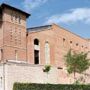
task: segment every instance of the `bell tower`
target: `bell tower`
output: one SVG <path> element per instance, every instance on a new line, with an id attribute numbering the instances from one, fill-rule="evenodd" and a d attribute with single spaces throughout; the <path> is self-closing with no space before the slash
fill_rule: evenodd
<path id="1" fill-rule="evenodd" d="M 2 19 L 2 25 L 0 25 L 1 27 L 0 26 L 1 31 L 0 32 L 2 33 L 0 33 L 2 37 L 2 44 L 0 44 L 1 47 L 0 47 L 2 50 L 3 57 L 2 58 L 4 61 L 9 60 L 13 60 L 26 61 L 27 59 L 26 50 L 27 52 L 26 48 L 27 50 L 26 45 L 26 32 L 27 34 L 26 25 L 26 20 L 29 16 L 30 14 L 27 13 L 21 10 L 11 6 L 7 4 L 3 3 L 0 8 L 1 14 L 0 12 Z"/>

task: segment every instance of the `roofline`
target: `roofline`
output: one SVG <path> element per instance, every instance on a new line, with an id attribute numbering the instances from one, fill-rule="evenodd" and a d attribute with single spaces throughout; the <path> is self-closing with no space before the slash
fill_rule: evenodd
<path id="1" fill-rule="evenodd" d="M 58 25 L 54 23 L 52 23 L 52 26 L 55 25 L 62 29 L 63 29 L 68 32 L 69 32 L 78 37 L 82 39 L 87 40 L 85 38 L 80 36 L 80 35 L 74 33 L 65 28 L 63 28 L 63 27 Z"/>
<path id="2" fill-rule="evenodd" d="M 28 28 L 26 29 L 29 30 L 30 29 L 41 28 L 49 26 L 53 26 L 51 25 L 42 25 L 44 26 L 39 26 Z"/>
<path id="3" fill-rule="evenodd" d="M 29 28 L 26 29 L 29 31 L 29 29 L 33 29 L 43 27 L 47 26 L 51 26 L 53 28 L 52 26 L 54 25 L 57 26 L 62 29 L 78 37 L 86 41 L 88 40 L 84 38 L 79 35 L 76 34 L 72 32 L 67 29 L 60 26 L 54 23 L 51 23 L 53 24 L 42 26 L 40 26 Z M 37 32 L 39 31 L 30 31 L 33 32 Z M 39 30 L 40 33 L 41 30 Z"/>
<path id="4" fill-rule="evenodd" d="M 28 29 L 27 33 L 36 33 L 46 31 L 45 28 L 44 30 L 33 31 L 29 31 Z M 48 31 L 48 30 L 47 29 L 47 31 Z"/>
<path id="5" fill-rule="evenodd" d="M 8 7 L 8 8 L 16 10 L 26 15 L 27 18 L 32 15 L 20 9 L 14 7 L 8 4 L 4 3 L 3 2 L 0 6 L 1 8 Z"/>

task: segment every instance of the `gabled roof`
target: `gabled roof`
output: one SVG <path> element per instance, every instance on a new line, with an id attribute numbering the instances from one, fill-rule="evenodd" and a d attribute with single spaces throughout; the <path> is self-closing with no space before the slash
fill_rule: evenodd
<path id="1" fill-rule="evenodd" d="M 22 13 L 26 15 L 27 19 L 30 15 L 30 14 L 24 11 L 14 7 L 5 3 L 2 3 L 0 6 L 2 10 L 4 7 L 5 7 L 15 10 Z"/>
<path id="2" fill-rule="evenodd" d="M 49 30 L 50 29 L 52 25 L 44 25 L 46 26 L 41 26 L 29 28 L 27 28 L 28 32 L 36 32 L 40 31 Z"/>

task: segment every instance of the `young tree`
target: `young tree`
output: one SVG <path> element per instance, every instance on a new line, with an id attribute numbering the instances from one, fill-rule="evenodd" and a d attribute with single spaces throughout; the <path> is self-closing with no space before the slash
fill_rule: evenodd
<path id="1" fill-rule="evenodd" d="M 89 59 L 87 57 L 88 53 L 82 53 L 84 52 L 78 53 L 72 52 L 72 50 L 70 49 L 65 57 L 66 67 L 67 65 L 67 70 L 69 74 L 74 73 L 74 81 L 76 79 L 75 76 L 76 72 L 77 73 L 81 74 L 82 73 L 88 69 L 90 65 Z"/>
<path id="2" fill-rule="evenodd" d="M 49 65 L 45 65 L 44 70 L 43 68 L 43 72 L 46 72 L 47 74 L 47 84 L 48 82 L 48 75 L 51 69 L 51 66 Z"/>

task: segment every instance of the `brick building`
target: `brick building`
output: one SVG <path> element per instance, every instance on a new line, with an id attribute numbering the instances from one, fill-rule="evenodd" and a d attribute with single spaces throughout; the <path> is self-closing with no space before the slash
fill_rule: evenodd
<path id="1" fill-rule="evenodd" d="M 28 28 L 27 30 L 26 23 L 26 19 L 31 15 L 21 10 L 6 4 L 2 4 L 0 7 L 0 63 L 1 61 L 0 68 L 0 86 L 2 89 L 3 90 L 12 90 L 13 84 L 15 82 L 24 82 L 41 83 L 45 83 L 47 82 L 46 77 L 47 77 L 45 73 L 44 74 L 43 69 L 46 64 L 50 64 L 52 67 L 51 71 L 49 76 L 48 83 L 64 83 L 62 84 L 69 83 L 73 83 L 73 75 L 72 75 L 69 77 L 68 78 L 64 61 L 64 57 L 70 48 L 75 51 L 80 52 L 86 52 L 90 50 L 90 43 L 88 39 L 85 39 L 63 28 L 55 24 L 43 26 Z M 86 82 L 86 83 L 90 83 L 90 82 L 87 77 Z M 90 70 L 86 71 L 89 72 L 89 71 Z"/>

